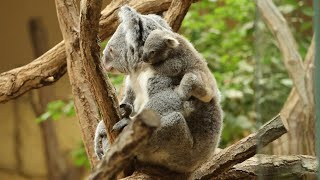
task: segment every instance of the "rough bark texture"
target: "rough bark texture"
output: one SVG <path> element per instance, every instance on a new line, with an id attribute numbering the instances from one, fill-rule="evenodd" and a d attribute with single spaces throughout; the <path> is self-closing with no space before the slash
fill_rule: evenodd
<path id="1" fill-rule="evenodd" d="M 314 85 L 313 86 L 314 78 L 314 45 L 314 38 L 312 41 L 305 59 L 304 66 L 302 63 L 301 56 L 297 50 L 296 43 L 286 21 L 279 11 L 275 6 L 271 0 L 257 0 L 257 6 L 261 14 L 269 29 L 274 33 L 279 45 L 280 50 L 283 55 L 285 65 L 294 83 L 294 86 L 290 94 L 281 111 L 282 117 L 288 121 L 290 132 L 272 144 L 272 149 L 274 154 L 282 154 L 286 155 L 291 154 L 302 154 L 315 155 L 315 118 Z"/>
<path id="2" fill-rule="evenodd" d="M 242 162 L 251 157 L 255 155 L 258 145 L 262 147 L 268 144 L 279 137 L 287 132 L 287 126 L 286 122 L 282 120 L 280 114 L 273 119 L 261 127 L 257 132 L 250 135 L 245 138 L 214 155 L 209 162 L 205 164 L 193 173 L 190 179 L 209 179 L 217 176 L 222 173 L 226 171 L 234 165 Z"/>
<path id="3" fill-rule="evenodd" d="M 86 74 L 88 82 L 94 95 L 95 100 L 97 103 L 104 122 L 106 126 L 109 140 L 110 143 L 113 143 L 117 135 L 116 131 L 111 131 L 114 124 L 119 121 L 120 117 L 118 100 L 115 93 L 114 88 L 106 75 L 102 72 L 102 68 L 100 68 L 100 48 L 98 42 L 98 33 L 100 12 L 102 1 L 100 0 L 81 0 L 80 27 L 80 52 L 82 59 L 82 67 Z"/>
<path id="4" fill-rule="evenodd" d="M 64 40 L 48 51 L 40 57 L 28 64 L 24 66 L 17 68 L 11 70 L 0 74 L 0 104 L 16 98 L 23 94 L 32 89 L 40 88 L 44 86 L 50 85 L 55 82 L 66 73 L 66 54 Z M 171 0 L 163 0 L 160 2 L 156 0 L 133 0 L 129 2 L 129 0 L 120 0 L 116 1 L 112 1 L 102 12 L 99 25 L 99 37 L 103 40 L 110 36 L 115 30 L 118 24 L 118 20 L 117 11 L 121 6 L 127 3 L 142 13 L 159 13 L 167 10 L 170 6 Z"/>
<path id="5" fill-rule="evenodd" d="M 301 155 L 291 156 L 287 156 L 265 155 L 259 154 L 247 160 L 242 163 L 236 165 L 226 172 L 220 175 L 214 179 L 224 180 L 247 179 L 245 180 L 266 179 L 302 179 L 308 176 L 316 180 L 318 163 L 316 158 L 312 156 Z"/>
<path id="6" fill-rule="evenodd" d="M 165 18 L 171 27 L 172 27 L 173 31 L 177 32 L 178 31 L 185 16 L 188 11 L 189 8 L 192 3 L 192 0 L 175 0 L 174 2 L 173 0 L 167 12 L 166 11 Z"/>
<path id="7" fill-rule="evenodd" d="M 106 154 L 104 158 L 92 173 L 89 179 L 95 180 L 104 179 L 113 179 L 117 174 L 120 171 L 125 167 L 133 156 L 136 151 L 151 137 L 152 133 L 160 124 L 160 117 L 153 112 L 148 110 L 144 110 L 125 128 Z"/>
<path id="8" fill-rule="evenodd" d="M 63 36 L 65 42 L 65 46 L 67 57 L 67 65 L 69 77 L 71 85 L 77 117 L 79 121 L 82 132 L 82 136 L 86 151 L 92 167 L 94 166 L 97 160 L 94 154 L 93 143 L 94 137 L 95 127 L 99 120 L 100 119 L 97 105 L 96 104 L 92 90 L 89 83 L 90 79 L 88 79 L 85 71 L 82 64 L 82 59 L 80 54 L 79 35 L 79 12 L 77 8 L 76 3 L 72 0 L 56 0 L 57 13 L 60 26 Z"/>

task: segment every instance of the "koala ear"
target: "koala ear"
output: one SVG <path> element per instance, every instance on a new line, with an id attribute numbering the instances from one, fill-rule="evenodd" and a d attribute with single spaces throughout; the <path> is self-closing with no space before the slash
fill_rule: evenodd
<path id="1" fill-rule="evenodd" d="M 119 16 L 125 32 L 126 36 L 126 40 L 129 45 L 134 49 L 138 46 L 137 42 L 141 39 L 141 32 L 143 31 L 141 23 L 141 14 L 137 12 L 132 8 L 126 5 L 121 7 L 119 12 Z"/>
<path id="2" fill-rule="evenodd" d="M 172 37 L 168 36 L 166 36 L 165 38 L 164 36 L 166 44 L 170 47 L 173 48 L 177 47 L 180 43 L 179 44 L 178 40 Z"/>
<path id="3" fill-rule="evenodd" d="M 137 13 L 134 9 L 127 5 L 125 5 L 121 7 L 118 14 L 119 17 L 122 22 L 130 19 L 130 17 L 135 16 L 133 15 Z"/>

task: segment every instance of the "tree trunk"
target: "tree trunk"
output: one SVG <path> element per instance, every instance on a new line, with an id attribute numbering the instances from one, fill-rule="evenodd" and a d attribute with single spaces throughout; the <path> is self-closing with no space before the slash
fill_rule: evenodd
<path id="1" fill-rule="evenodd" d="M 80 178 L 79 172 L 73 173 L 76 169 L 74 166 L 70 166 L 64 158 L 60 149 L 59 144 L 56 133 L 54 124 L 51 118 L 46 121 L 42 122 L 39 124 L 42 135 L 45 152 L 47 168 L 48 173 L 47 176 L 49 180 L 72 179 L 76 178 Z M 37 57 L 47 51 L 48 47 L 46 30 L 40 18 L 35 19 L 31 19 L 29 23 L 29 27 L 33 48 L 35 57 Z M 38 117 L 44 113 L 45 113 L 47 104 L 54 99 L 52 94 L 52 90 L 48 88 L 44 89 L 40 89 L 34 90 L 30 92 L 30 103 L 36 116 Z"/>

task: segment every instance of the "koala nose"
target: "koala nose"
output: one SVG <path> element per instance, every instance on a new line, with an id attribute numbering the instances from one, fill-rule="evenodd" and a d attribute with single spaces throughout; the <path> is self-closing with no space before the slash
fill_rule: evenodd
<path id="1" fill-rule="evenodd" d="M 145 53 L 143 53 L 142 58 L 143 62 L 148 62 L 147 54 Z"/>

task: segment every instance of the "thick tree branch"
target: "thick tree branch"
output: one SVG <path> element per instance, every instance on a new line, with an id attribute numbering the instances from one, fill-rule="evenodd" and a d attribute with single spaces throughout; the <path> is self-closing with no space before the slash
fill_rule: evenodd
<path id="1" fill-rule="evenodd" d="M 111 179 L 115 177 L 119 171 L 121 171 L 124 166 L 128 164 L 129 160 L 133 157 L 134 153 L 150 138 L 153 132 L 160 124 L 160 117 L 153 112 L 149 110 L 144 110 L 138 115 L 130 123 L 122 132 L 119 136 L 106 154 L 104 158 L 94 170 L 89 178 L 93 180 L 106 179 Z"/>
<path id="2" fill-rule="evenodd" d="M 82 59 L 82 66 L 91 89 L 94 95 L 95 100 L 97 103 L 104 122 L 106 126 L 109 140 L 110 143 L 113 143 L 117 135 L 116 131 L 111 131 L 114 124 L 120 120 L 119 106 L 115 92 L 113 87 L 107 76 L 105 76 L 100 67 L 100 48 L 97 41 L 98 37 L 97 35 L 98 33 L 100 12 L 102 0 L 81 0 L 80 27 L 80 52 Z"/>
<path id="3" fill-rule="evenodd" d="M 66 57 L 64 49 L 64 42 L 62 41 L 50 50 L 35 60 L 28 64 L 24 66 L 17 68 L 11 70 L 0 74 L 0 103 L 3 103 L 18 97 L 31 89 L 40 88 L 44 86 L 50 85 L 55 82 L 66 73 L 66 64 L 65 59 Z"/>
<path id="4" fill-rule="evenodd" d="M 257 179 L 261 178 L 272 179 L 298 179 L 302 178 L 307 175 L 309 176 L 312 175 L 314 179 L 316 178 L 318 165 L 316 157 L 304 155 L 285 156 L 267 155 L 259 154 L 241 163 L 234 166 L 226 172 L 218 176 L 216 179 L 223 180 L 246 179 Z"/>
<path id="5" fill-rule="evenodd" d="M 92 166 L 96 163 L 96 159 L 94 155 L 93 144 L 95 126 L 98 122 L 100 118 L 92 90 L 89 83 L 90 79 L 88 79 L 84 69 L 82 65 L 82 59 L 80 54 L 79 35 L 79 13 L 75 1 L 71 0 L 56 0 L 56 5 L 58 18 L 62 34 L 65 41 L 65 47 L 67 56 L 67 60 L 68 72 L 72 88 L 72 90 L 77 117 L 79 121 L 82 132 L 82 136 L 88 157 Z"/>
<path id="6" fill-rule="evenodd" d="M 50 85 L 55 82 L 66 73 L 66 55 L 64 45 L 64 40 L 50 50 L 37 59 L 26 65 L 0 74 L 0 103 L 3 103 L 18 97 L 23 94 L 30 90 L 42 87 L 48 85 Z M 117 0 L 119 1 L 114 1 L 109 5 L 102 11 L 102 15 L 100 19 L 100 23 L 99 36 L 103 40 L 110 36 L 115 30 L 118 24 L 118 20 L 117 11 L 123 4 L 129 3 L 129 5 L 135 8 L 142 13 L 159 13 L 167 10 L 170 6 L 171 0 L 164 0 L 160 2 L 156 0 L 134 0 L 129 2 L 129 0 Z"/>
<path id="7" fill-rule="evenodd" d="M 177 32 L 179 29 L 185 16 L 188 11 L 189 8 L 192 3 L 192 0 L 173 0 L 171 4 L 168 11 L 166 12 L 165 17 L 165 18 L 171 27 L 172 27 L 173 31 Z"/>
<path id="8" fill-rule="evenodd" d="M 276 37 L 279 44 L 279 47 L 284 59 L 284 63 L 289 74 L 293 81 L 299 95 L 303 101 L 304 105 L 308 105 L 308 99 L 304 74 L 305 71 L 302 59 L 297 49 L 297 45 L 295 40 L 284 17 L 282 15 L 271 0 L 257 0 L 257 6 L 264 20 L 269 28 Z"/>
<path id="9" fill-rule="evenodd" d="M 287 132 L 287 123 L 281 119 L 280 114 L 273 119 L 268 122 L 257 131 L 257 132 L 250 135 L 245 138 L 214 155 L 212 159 L 197 170 L 191 175 L 190 179 L 208 179 L 214 177 L 216 177 L 230 168 L 236 164 L 242 162 L 251 157 L 255 155 L 258 146 L 263 147 Z"/>

